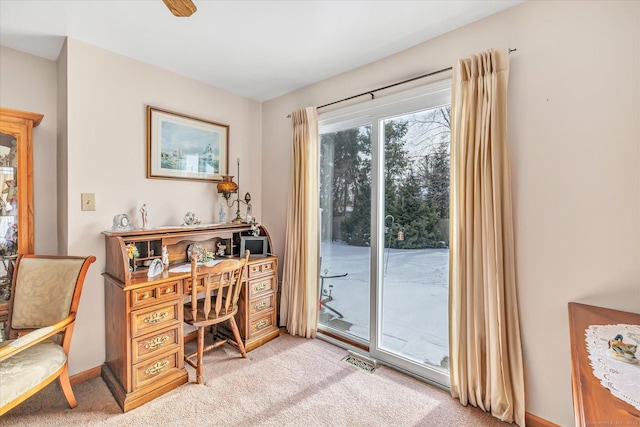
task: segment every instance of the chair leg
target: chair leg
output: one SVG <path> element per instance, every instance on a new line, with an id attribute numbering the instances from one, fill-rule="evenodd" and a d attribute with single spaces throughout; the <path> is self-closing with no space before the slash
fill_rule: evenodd
<path id="1" fill-rule="evenodd" d="M 202 381 L 203 354 L 204 348 L 204 327 L 198 327 L 197 350 L 197 356 L 196 379 L 196 383 L 201 385 Z"/>
<path id="2" fill-rule="evenodd" d="M 68 365 L 66 362 L 64 368 L 59 377 L 59 379 L 62 390 L 70 408 L 74 408 L 78 405 L 72 390 L 68 373 Z"/>
<path id="3" fill-rule="evenodd" d="M 236 341 L 239 350 L 243 358 L 247 357 L 244 345 L 240 336 L 236 321 L 234 317 L 231 317 L 229 320 L 230 325 Z"/>

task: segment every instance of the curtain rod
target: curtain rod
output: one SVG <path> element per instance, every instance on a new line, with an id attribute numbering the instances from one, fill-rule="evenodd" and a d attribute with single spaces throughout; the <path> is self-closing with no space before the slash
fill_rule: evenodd
<path id="1" fill-rule="evenodd" d="M 443 69 L 432 72 L 398 82 L 382 87 L 364 92 L 356 95 L 351 96 L 329 103 L 316 107 L 316 110 L 349 100 L 362 96 L 366 95 L 370 95 L 373 100 L 375 97 L 374 93 L 380 91 L 404 84 L 417 80 L 439 74 L 444 72 L 451 71 L 454 67 L 449 67 Z M 516 48 L 508 48 L 508 53 L 510 54 L 518 49 Z M 286 117 L 291 119 L 291 113 Z"/>

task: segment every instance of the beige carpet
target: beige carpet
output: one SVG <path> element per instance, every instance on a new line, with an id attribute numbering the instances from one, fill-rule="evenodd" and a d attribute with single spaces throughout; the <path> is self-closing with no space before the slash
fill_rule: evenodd
<path id="1" fill-rule="evenodd" d="M 284 333 L 280 337 L 249 353 L 247 359 L 241 359 L 236 351 L 227 345 L 205 354 L 204 385 L 189 383 L 123 415 L 103 381 L 98 378 L 73 386 L 79 405 L 74 410 L 68 409 L 57 381 L 0 419 L 0 426 L 61 426 L 80 425 L 105 426 L 332 426 L 508 426 L 476 408 L 462 406 L 447 393 L 383 366 L 371 374 L 342 361 L 347 352 L 326 342 L 292 337 Z M 193 381 L 193 370 L 189 367 L 190 381 Z"/>

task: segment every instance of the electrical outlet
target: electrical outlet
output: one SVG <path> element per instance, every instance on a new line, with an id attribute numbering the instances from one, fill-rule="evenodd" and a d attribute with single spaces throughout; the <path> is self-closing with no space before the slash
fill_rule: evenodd
<path id="1" fill-rule="evenodd" d="M 81 193 L 82 211 L 95 211 L 95 194 L 93 193 Z"/>

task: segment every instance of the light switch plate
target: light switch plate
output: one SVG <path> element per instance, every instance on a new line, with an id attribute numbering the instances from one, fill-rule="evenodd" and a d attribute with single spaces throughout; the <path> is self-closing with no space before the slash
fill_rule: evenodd
<path id="1" fill-rule="evenodd" d="M 93 193 L 81 193 L 82 211 L 95 211 L 95 194 Z"/>

